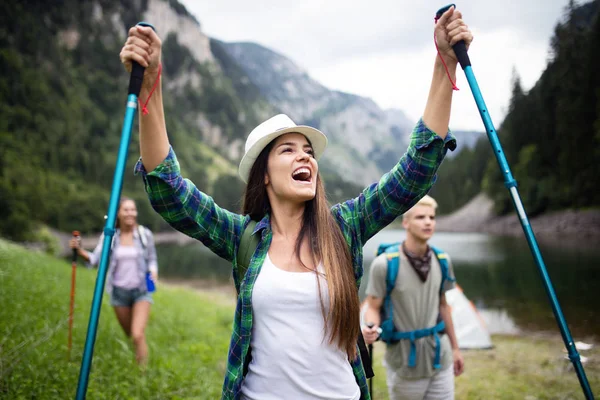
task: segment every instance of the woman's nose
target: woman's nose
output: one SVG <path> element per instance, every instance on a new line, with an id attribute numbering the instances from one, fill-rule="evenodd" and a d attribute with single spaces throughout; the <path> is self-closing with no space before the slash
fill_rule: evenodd
<path id="1" fill-rule="evenodd" d="M 309 155 L 307 153 L 303 152 L 301 152 L 298 157 L 297 159 L 300 161 L 305 160 L 309 158 Z"/>

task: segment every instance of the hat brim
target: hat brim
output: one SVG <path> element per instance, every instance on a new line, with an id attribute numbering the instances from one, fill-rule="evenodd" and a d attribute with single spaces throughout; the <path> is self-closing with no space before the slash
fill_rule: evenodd
<path id="1" fill-rule="evenodd" d="M 264 148 L 268 146 L 268 144 L 278 137 L 288 133 L 299 133 L 305 136 L 311 143 L 315 159 L 318 160 L 322 155 L 327 145 L 327 138 L 324 133 L 312 127 L 300 125 L 275 131 L 266 135 L 256 142 L 245 154 L 240 162 L 238 172 L 241 179 L 246 183 L 247 183 L 252 166 Z"/>

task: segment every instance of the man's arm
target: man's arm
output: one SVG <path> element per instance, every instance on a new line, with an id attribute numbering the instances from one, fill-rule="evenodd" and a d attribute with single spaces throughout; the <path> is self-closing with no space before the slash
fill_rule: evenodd
<path id="1" fill-rule="evenodd" d="M 383 304 L 383 299 L 369 295 L 366 299 L 367 308 L 365 314 L 365 321 L 368 325 L 370 323 L 375 326 L 379 326 L 381 322 L 380 319 L 380 311 Z"/>
<path id="2" fill-rule="evenodd" d="M 379 336 L 379 329 L 381 321 L 380 312 L 384 299 L 368 295 L 366 299 L 366 308 L 364 320 L 366 325 L 362 327 L 362 332 L 364 337 L 367 344 L 371 344 L 375 342 Z"/>
<path id="3" fill-rule="evenodd" d="M 362 332 L 367 344 L 372 344 L 379 336 L 379 328 L 381 321 L 380 312 L 386 292 L 387 258 L 385 254 L 381 254 L 374 259 L 370 266 L 369 273 L 369 279 L 367 284 L 366 293 L 367 296 L 365 301 L 366 307 L 364 318 L 365 326 L 362 326 Z M 367 324 L 374 324 L 369 328 Z"/>
<path id="4" fill-rule="evenodd" d="M 445 324 L 445 329 L 450 341 L 453 353 L 454 374 L 457 376 L 461 375 L 464 369 L 464 361 L 461 353 L 460 352 L 452 320 L 450 307 L 446 300 L 445 293 L 440 296 L 440 303 L 439 310 L 441 317 Z"/>

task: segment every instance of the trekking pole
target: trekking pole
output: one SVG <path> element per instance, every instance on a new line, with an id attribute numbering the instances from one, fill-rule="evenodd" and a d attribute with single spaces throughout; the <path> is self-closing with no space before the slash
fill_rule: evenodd
<path id="1" fill-rule="evenodd" d="M 373 352 L 374 350 L 373 343 L 372 343 L 368 345 L 368 350 L 371 363 L 371 367 L 373 370 L 374 366 L 374 362 L 373 364 L 374 359 Z M 373 399 L 373 377 L 369 378 L 369 391 L 371 399 Z M 374 325 L 374 323 L 370 322 L 365 325 L 369 328 L 372 328 Z M 381 335 L 382 329 L 378 327 L 377 331 L 379 335 Z M 377 336 L 379 337 L 375 340 L 379 340 L 381 336 Z"/>
<path id="2" fill-rule="evenodd" d="M 68 359 L 70 360 L 71 351 L 72 345 L 72 331 L 73 319 L 74 307 L 75 287 L 76 277 L 77 255 L 77 248 L 72 248 L 72 267 L 71 284 L 70 301 L 69 316 L 68 339 Z M 79 239 L 80 235 L 78 231 L 73 231 L 72 234 L 74 239 Z"/>
<path id="3" fill-rule="evenodd" d="M 371 342 L 368 346 L 369 355 L 371 363 L 371 368 L 373 368 L 373 359 L 374 361 L 373 352 L 373 345 Z M 369 391 L 371 399 L 373 399 L 373 386 L 372 388 L 373 382 L 373 378 L 372 376 L 369 380 Z M 372 323 L 367 323 L 366 327 L 371 328 L 375 325 Z"/>
<path id="4" fill-rule="evenodd" d="M 372 343 L 368 345 L 368 348 L 369 354 L 371 361 L 371 365 L 373 365 L 373 359 L 374 361 L 373 352 L 373 345 Z M 373 378 L 372 376 L 369 380 L 369 391 L 371 399 L 373 399 Z"/>
<path id="5" fill-rule="evenodd" d="M 590 400 L 594 398 L 577 350 L 560 306 L 536 240 L 517 189 L 517 183 L 512 175 L 502 148 L 473 72 L 464 41 L 460 41 L 452 47 L 465 74 L 481 116 L 491 145 L 504 178 L 505 185 L 510 192 L 514 206 L 518 214 L 522 228 L 524 232 L 533 256 L 540 273 L 564 342 L 570 359 L 573 364 L 586 399 Z M 450 4 L 437 11 L 436 18 L 440 18 L 442 14 L 455 4 Z"/>
<path id="6" fill-rule="evenodd" d="M 107 216 L 104 229 L 104 237 L 101 257 L 95 287 L 85 345 L 76 394 L 76 400 L 85 400 L 89 376 L 101 305 L 112 241 L 122 186 L 133 122 L 138 105 L 138 98 L 143 80 L 144 68 L 133 60 L 131 74 L 129 83 L 128 94 L 119 150 L 117 159 Z M 154 28 L 151 24 L 141 22 L 137 24 Z"/>

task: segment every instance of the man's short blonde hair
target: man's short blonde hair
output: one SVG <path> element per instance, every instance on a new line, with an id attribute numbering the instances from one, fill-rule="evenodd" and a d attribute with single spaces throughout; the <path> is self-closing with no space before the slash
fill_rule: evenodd
<path id="1" fill-rule="evenodd" d="M 435 199 L 428 195 L 426 195 L 418 201 L 413 207 L 403 214 L 403 219 L 404 219 L 410 216 L 410 212 L 414 207 L 419 206 L 427 206 L 431 207 L 435 210 L 437 209 L 438 205 Z"/>

